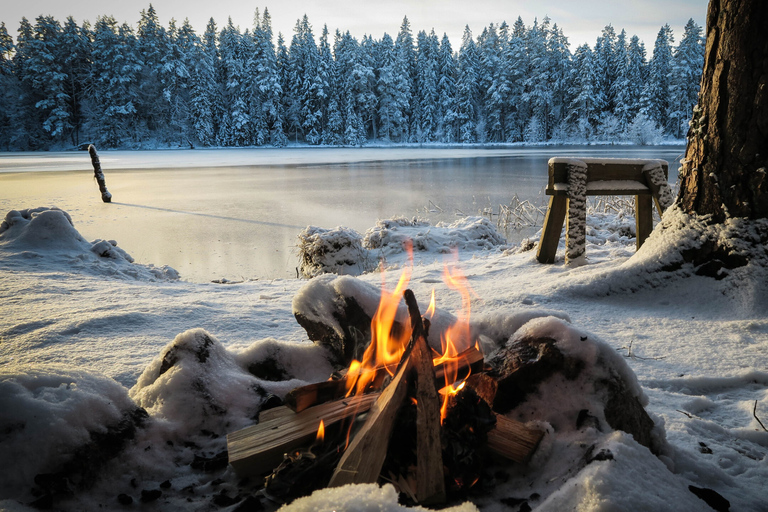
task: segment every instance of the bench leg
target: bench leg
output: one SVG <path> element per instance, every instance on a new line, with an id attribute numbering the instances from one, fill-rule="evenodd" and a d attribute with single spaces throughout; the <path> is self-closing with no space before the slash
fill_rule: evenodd
<path id="1" fill-rule="evenodd" d="M 635 195 L 636 233 L 636 248 L 639 249 L 650 234 L 653 229 L 653 196 L 649 194 Z"/>
<path id="2" fill-rule="evenodd" d="M 537 252 L 537 260 L 541 263 L 554 263 L 555 257 L 567 210 L 567 196 L 553 196 L 550 199 L 542 233 Z"/>

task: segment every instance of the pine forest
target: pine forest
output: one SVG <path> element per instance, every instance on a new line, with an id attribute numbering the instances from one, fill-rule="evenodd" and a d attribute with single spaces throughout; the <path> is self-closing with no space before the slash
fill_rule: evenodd
<path id="1" fill-rule="evenodd" d="M 49 16 L 39 16 L 33 24 L 23 17 L 15 39 L 0 22 L 0 149 L 6 151 L 65 149 L 92 142 L 102 148 L 284 146 L 290 144 L 357 146 L 368 144 L 458 144 L 622 142 L 648 144 L 684 139 L 697 97 L 704 55 L 702 28 L 690 19 L 677 45 L 669 24 L 660 28 L 651 53 L 639 39 L 607 25 L 591 47 L 585 43 L 572 51 L 563 30 L 548 17 L 527 26 L 520 17 L 512 25 L 491 23 L 476 37 L 467 26 L 457 51 L 446 36 L 420 30 L 415 36 L 406 16 L 395 38 L 386 33 L 378 40 L 366 34 L 360 41 L 347 32 L 322 30 L 317 38 L 306 16 L 298 20 L 289 42 L 280 34 L 274 37 L 269 10 L 256 11 L 253 28 L 242 31 L 230 21 L 220 29 L 212 18 L 201 36 L 187 22 L 162 26 L 152 5 L 141 13 L 136 29 L 107 15 L 79 25 L 70 17 L 63 24 Z"/>

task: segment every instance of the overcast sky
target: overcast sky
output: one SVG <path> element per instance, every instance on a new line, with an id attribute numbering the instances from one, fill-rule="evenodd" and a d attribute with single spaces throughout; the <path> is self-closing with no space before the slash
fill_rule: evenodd
<path id="1" fill-rule="evenodd" d="M 256 4 L 239 0 L 98 0 L 6 0 L 0 12 L 0 20 L 5 22 L 8 32 L 15 37 L 21 19 L 24 15 L 32 24 L 38 15 L 51 15 L 63 23 L 70 14 L 79 23 L 88 19 L 92 24 L 99 15 L 112 15 L 120 22 L 126 22 L 135 28 L 143 10 L 152 3 L 162 24 L 166 26 L 172 17 L 180 24 L 187 17 L 197 33 L 203 33 L 208 20 L 213 17 L 219 29 L 226 25 L 229 16 L 241 30 L 253 27 L 254 9 L 267 7 L 271 15 L 275 34 L 282 32 L 288 45 L 297 19 L 307 14 L 317 39 L 326 24 L 332 35 L 338 29 L 349 32 L 359 39 L 367 33 L 378 39 L 386 32 L 395 37 L 405 16 L 409 18 L 414 36 L 421 30 L 434 30 L 440 36 L 447 33 L 455 50 L 459 48 L 465 25 L 469 25 L 475 37 L 491 22 L 498 24 L 505 20 L 511 25 L 520 15 L 528 27 L 537 18 L 547 16 L 563 30 L 573 49 L 585 42 L 592 46 L 604 26 L 611 23 L 618 33 L 623 28 L 631 35 L 637 34 L 651 52 L 659 27 L 668 22 L 672 26 L 677 44 L 689 17 L 704 27 L 708 0 L 700 0 L 380 0 L 280 0 L 270 3 Z"/>

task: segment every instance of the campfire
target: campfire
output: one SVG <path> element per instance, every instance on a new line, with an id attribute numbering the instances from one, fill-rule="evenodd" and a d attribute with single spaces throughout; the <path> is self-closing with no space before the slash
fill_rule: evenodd
<path id="1" fill-rule="evenodd" d="M 329 380 L 297 388 L 285 396 L 285 405 L 261 412 L 258 425 L 228 434 L 229 463 L 240 476 L 265 477 L 265 492 L 276 500 L 289 501 L 323 487 L 335 487 L 353 483 L 392 483 L 406 503 L 437 506 L 451 499 L 465 496 L 475 486 L 482 485 L 487 457 L 493 454 L 518 463 L 527 463 L 545 433 L 492 411 L 499 385 L 496 379 L 489 375 L 479 343 L 470 336 L 470 288 L 459 270 L 446 267 L 443 281 L 462 296 L 462 309 L 453 323 L 441 332 L 429 333 L 436 308 L 434 292 L 423 317 L 413 292 L 408 287 L 411 269 L 405 268 L 393 292 L 382 285 L 380 302 L 370 322 L 370 340 L 360 360 L 353 359 L 345 370 L 334 374 Z M 409 319 L 403 322 L 396 319 L 404 301 Z M 431 347 L 438 344 L 430 336 L 440 337 L 440 351 Z"/>

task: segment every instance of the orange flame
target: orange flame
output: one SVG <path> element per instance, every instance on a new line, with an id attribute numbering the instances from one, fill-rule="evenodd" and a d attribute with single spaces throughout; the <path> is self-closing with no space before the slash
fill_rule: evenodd
<path id="1" fill-rule="evenodd" d="M 317 433 L 316 440 L 317 443 L 321 443 L 324 441 L 325 433 L 325 429 L 323 420 L 321 419 L 318 429 Z"/>
<path id="2" fill-rule="evenodd" d="M 472 346 L 472 341 L 469 322 L 471 310 L 471 291 L 466 278 L 458 268 L 446 266 L 443 275 L 443 279 L 447 286 L 460 294 L 462 298 L 462 309 L 457 317 L 457 321 L 447 329 L 441 339 L 442 355 L 435 360 L 435 364 L 443 364 L 445 371 L 445 383 L 448 391 L 444 393 L 441 411 L 441 422 L 445 419 L 451 394 L 457 394 L 463 386 L 467 376 L 459 384 L 455 384 L 457 379 L 460 366 L 459 354 L 464 350 Z"/>
<path id="3" fill-rule="evenodd" d="M 362 361 L 353 361 L 348 372 L 347 385 L 347 395 L 362 394 L 373 381 L 377 375 L 377 370 L 383 367 L 392 375 L 391 367 L 397 364 L 405 350 L 411 335 L 410 322 L 405 322 L 401 331 L 396 333 L 393 329 L 403 293 L 407 287 L 411 277 L 413 268 L 412 245 L 409 241 L 406 245 L 410 264 L 403 269 L 397 285 L 392 292 L 387 291 L 384 272 L 382 276 L 381 298 L 378 308 L 371 321 L 371 341 L 363 356 Z"/>
<path id="4" fill-rule="evenodd" d="M 382 368 L 391 374 L 404 353 L 411 335 L 410 321 L 401 322 L 403 329 L 393 329 L 404 291 L 409 284 L 413 269 L 412 244 L 406 244 L 410 264 L 404 267 L 396 287 L 391 292 L 386 289 L 385 276 L 382 271 L 381 297 L 378 308 L 371 322 L 371 341 L 360 362 L 356 360 L 351 363 L 347 375 L 347 396 L 361 394 L 369 388 L 377 377 L 381 378 Z M 442 364 L 445 369 L 445 387 L 441 392 L 444 396 L 441 412 L 441 421 L 444 420 L 451 394 L 456 394 L 463 388 L 465 377 L 461 382 L 457 382 L 458 373 L 460 366 L 459 354 L 476 343 L 471 337 L 469 321 L 470 317 L 470 300 L 472 292 L 464 275 L 456 267 L 446 265 L 443 275 L 443 279 L 447 286 L 461 295 L 462 309 L 457 316 L 457 321 L 447 329 L 441 337 L 442 354 L 434 353 L 433 365 Z M 433 290 L 429 306 L 424 316 L 430 319 L 434 317 L 436 310 L 435 290 Z"/>

